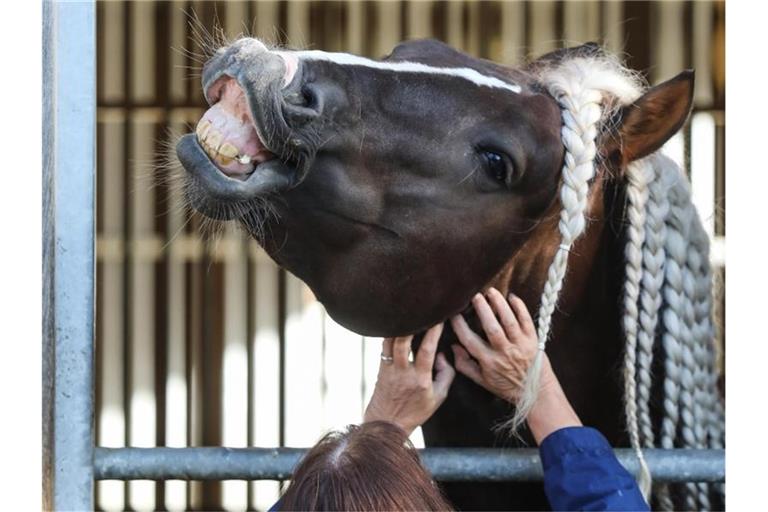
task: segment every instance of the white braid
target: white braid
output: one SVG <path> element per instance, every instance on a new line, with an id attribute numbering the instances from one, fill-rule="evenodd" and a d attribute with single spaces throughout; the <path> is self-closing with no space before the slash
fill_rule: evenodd
<path id="1" fill-rule="evenodd" d="M 676 298 L 678 302 L 674 304 L 676 316 L 680 322 L 678 339 L 682 363 L 679 368 L 680 384 L 679 388 L 680 432 L 682 436 L 682 446 L 695 448 L 696 442 L 694 431 L 694 385 L 693 370 L 695 366 L 692 348 L 694 343 L 691 330 L 693 322 L 693 305 L 690 298 L 693 291 L 692 280 L 688 271 L 687 262 L 688 237 L 693 211 L 689 206 L 689 198 L 685 197 L 679 183 L 670 193 L 670 221 L 678 224 L 679 236 L 667 238 L 671 241 L 667 249 L 670 259 L 679 273 L 679 293 Z M 695 495 L 696 491 L 695 484 L 686 483 L 685 506 L 687 510 L 697 510 L 699 506 Z"/>
<path id="2" fill-rule="evenodd" d="M 700 411 L 697 406 L 697 395 L 695 373 L 697 365 L 694 356 L 694 348 L 696 344 L 694 329 L 694 308 L 693 301 L 695 290 L 694 279 L 687 264 L 687 250 L 682 268 L 684 299 L 682 304 L 683 310 L 684 327 L 683 332 L 687 338 L 683 340 L 683 379 L 680 396 L 681 402 L 682 433 L 684 445 L 691 448 L 699 447 L 699 440 L 696 431 L 697 425 L 696 418 L 701 418 Z M 709 509 L 706 491 L 702 492 L 695 483 L 686 483 L 687 492 L 686 497 L 686 506 L 691 510 Z"/>
<path id="3" fill-rule="evenodd" d="M 650 413 L 650 399 L 652 383 L 652 372 L 653 350 L 662 302 L 662 289 L 664 281 L 664 264 L 666 257 L 664 242 L 666 235 L 665 221 L 669 210 L 667 190 L 663 188 L 659 170 L 660 166 L 655 156 L 650 156 L 649 163 L 653 170 L 653 178 L 649 184 L 649 196 L 646 206 L 646 227 L 645 242 L 643 246 L 643 273 L 640 300 L 640 329 L 638 333 L 638 355 L 637 359 L 638 377 L 637 399 L 638 403 L 638 419 L 642 447 L 651 448 L 655 447 L 655 440 Z"/>
<path id="4" fill-rule="evenodd" d="M 684 338 L 682 321 L 681 317 L 683 294 L 682 271 L 679 261 L 681 253 L 685 251 L 685 239 L 681 232 L 683 227 L 679 218 L 680 208 L 674 208 L 672 197 L 675 184 L 674 175 L 667 173 L 664 177 L 670 200 L 670 214 L 667 220 L 667 236 L 665 247 L 668 257 L 665 268 L 664 296 L 666 307 L 662 316 L 664 331 L 662 335 L 662 342 L 665 353 L 664 398 L 663 405 L 665 414 L 662 420 L 660 441 L 663 448 L 668 449 L 674 448 L 678 430 L 681 377 L 683 363 L 681 342 Z M 667 486 L 663 486 L 659 496 L 663 509 L 674 509 Z"/>
<path id="5" fill-rule="evenodd" d="M 722 448 L 722 402 L 718 399 L 719 393 L 717 386 L 717 372 L 715 366 L 714 328 L 711 320 L 712 300 L 711 270 L 708 259 L 704 257 L 708 252 L 709 240 L 704 234 L 703 230 L 698 230 L 694 239 L 696 243 L 689 246 L 688 257 L 688 265 L 692 274 L 696 279 L 694 310 L 695 322 L 693 326 L 695 338 L 697 342 L 694 348 L 694 356 L 696 360 L 696 370 L 695 375 L 697 390 L 701 396 L 700 406 L 707 420 L 698 424 L 702 431 L 697 434 L 697 439 L 702 439 L 702 447 L 706 447 L 710 443 L 713 447 Z"/>
<path id="6" fill-rule="evenodd" d="M 624 313 L 622 321 L 626 342 L 624 364 L 625 410 L 627 418 L 627 427 L 631 444 L 637 455 L 641 469 L 638 482 L 641 491 L 647 500 L 650 492 L 651 479 L 647 464 L 642 453 L 638 420 L 637 382 L 636 378 L 637 348 L 639 317 L 638 304 L 640 296 L 640 289 L 643 272 L 643 247 L 645 238 L 646 206 L 649 195 L 648 184 L 653 178 L 653 169 L 649 161 L 639 160 L 628 165 L 626 172 L 627 182 L 626 193 L 628 201 L 627 215 L 629 222 L 627 229 L 627 241 L 624 252 L 626 263 L 624 290 Z"/>
<path id="7" fill-rule="evenodd" d="M 689 187 L 684 177 L 669 159 L 659 166 L 664 169 L 670 208 L 667 223 L 666 249 L 667 253 L 664 295 L 665 300 L 663 341 L 665 352 L 664 405 L 665 415 L 662 420 L 661 447 L 698 448 L 717 445 L 718 441 L 713 438 L 708 439 L 701 425 L 714 424 L 715 438 L 722 438 L 722 420 L 706 421 L 712 416 L 710 410 L 718 410 L 720 402 L 716 387 L 712 385 L 715 374 L 713 359 L 713 332 L 710 319 L 711 309 L 711 275 L 708 263 L 708 241 L 691 201 Z M 685 508 L 706 510 L 710 508 L 708 485 L 688 483 L 681 490 Z M 664 486 L 660 493 L 660 500 L 665 509 L 671 505 L 668 489 Z"/>
<path id="8" fill-rule="evenodd" d="M 631 163 L 625 171 L 628 206 L 627 242 L 624 253 L 626 264 L 622 323 L 626 344 L 624 365 L 625 383 L 625 409 L 630 442 L 637 452 L 641 464 L 640 485 L 646 491 L 651 480 L 640 448 L 664 447 L 723 447 L 723 411 L 716 384 L 711 315 L 711 275 L 708 259 L 708 241 L 691 201 L 687 183 L 678 166 L 658 152 L 644 159 Z M 539 309 L 537 333 L 540 349 L 526 378 L 523 396 L 513 418 L 505 424 L 514 430 L 523 422 L 535 401 L 543 354 L 551 329 L 552 319 L 566 274 L 568 257 L 574 243 L 586 230 L 589 187 L 596 171 L 596 139 L 602 122 L 611 117 L 611 109 L 627 105 L 639 97 L 642 89 L 639 79 L 613 57 L 598 52 L 590 56 L 579 56 L 554 62 L 538 71 L 540 80 L 560 105 L 563 119 L 562 136 L 565 153 L 560 193 L 559 246 L 549 267 Z M 655 433 L 651 413 L 652 364 L 657 339 L 664 352 L 663 402 L 660 432 Z M 710 509 L 709 488 L 706 484 L 685 484 L 678 489 L 685 508 Z M 671 510 L 675 508 L 668 485 L 660 485 L 656 497 L 661 508 Z"/>
<path id="9" fill-rule="evenodd" d="M 522 396 L 517 405 L 514 417 L 504 425 L 515 430 L 523 423 L 536 399 L 543 355 L 551 328 L 551 321 L 564 281 L 570 250 L 575 240 L 585 232 L 589 184 L 595 174 L 596 145 L 599 123 L 608 114 L 600 107 L 604 100 L 616 98 L 628 102 L 639 96 L 639 88 L 636 83 L 628 79 L 632 73 L 617 74 L 616 69 L 622 69 L 615 60 L 609 58 L 579 57 L 562 62 L 555 68 L 542 70 L 540 78 L 561 107 L 563 123 L 561 134 L 565 151 L 560 200 L 562 207 L 558 227 L 561 237 L 559 247 L 549 268 L 539 310 L 537 332 L 539 343 L 539 350 L 527 375 Z"/>
<path id="10" fill-rule="evenodd" d="M 707 378 L 708 390 L 705 410 L 708 414 L 705 422 L 708 435 L 707 439 L 709 447 L 717 449 L 724 449 L 724 433 L 725 419 L 724 405 L 721 399 L 718 384 L 718 373 L 716 365 L 717 347 L 713 347 L 714 335 L 715 330 L 711 314 L 712 302 L 712 276 L 708 261 L 705 257 L 702 261 L 705 271 L 701 273 L 698 283 L 701 288 L 699 295 L 701 299 L 697 304 L 697 321 L 704 325 L 702 331 L 707 333 L 708 338 L 704 341 L 710 346 Z M 725 503 L 725 487 L 723 483 L 718 483 L 713 486 L 719 497 L 721 503 Z"/>
<path id="11" fill-rule="evenodd" d="M 714 334 L 711 330 L 708 316 L 711 306 L 707 290 L 702 289 L 701 285 L 703 280 L 700 276 L 708 274 L 704 268 L 700 248 L 694 243 L 690 243 L 687 254 L 688 258 L 686 268 L 693 287 L 690 294 L 692 298 L 692 319 L 691 332 L 694 344 L 693 349 L 694 365 L 694 416 L 697 420 L 694 425 L 695 448 L 707 448 L 707 418 L 709 414 L 707 409 L 710 405 L 710 394 L 708 374 L 714 369 L 710 364 L 713 346 L 705 340 L 712 340 Z M 709 489 L 705 483 L 697 483 L 698 497 L 701 509 L 711 510 L 711 505 L 708 497 Z M 705 237 L 704 243 L 707 248 L 707 241 Z"/>
<path id="12" fill-rule="evenodd" d="M 696 436 L 699 448 L 723 448 L 724 422 L 722 403 L 717 385 L 717 371 L 715 363 L 716 351 L 714 344 L 715 334 L 711 316 L 712 308 L 712 276 L 709 260 L 705 257 L 709 252 L 709 240 L 699 223 L 692 230 L 692 242 L 689 246 L 688 257 L 688 267 L 695 280 L 694 301 L 694 322 L 692 327 L 695 343 L 694 347 L 696 391 L 698 408 L 696 425 L 698 429 Z M 707 496 L 707 486 L 700 484 L 700 496 Z M 722 484 L 718 484 L 713 487 L 722 496 L 724 492 Z M 707 501 L 705 508 L 709 508 Z"/>

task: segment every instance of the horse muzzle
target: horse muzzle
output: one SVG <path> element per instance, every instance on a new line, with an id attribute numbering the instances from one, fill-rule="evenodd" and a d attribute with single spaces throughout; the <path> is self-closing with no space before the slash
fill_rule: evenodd
<path id="1" fill-rule="evenodd" d="M 306 172 L 301 172 L 297 160 L 302 141 L 298 135 L 302 124 L 310 121 L 319 115 L 318 110 L 308 107 L 302 94 L 299 61 L 289 52 L 272 52 L 256 39 L 244 38 L 218 51 L 203 67 L 202 82 L 205 97 L 210 106 L 197 125 L 196 132 L 182 137 L 176 145 L 177 156 L 188 174 L 188 197 L 193 207 L 205 215 L 220 220 L 228 220 L 236 215 L 236 209 L 223 207 L 231 203 L 241 203 L 287 190 L 301 182 Z"/>

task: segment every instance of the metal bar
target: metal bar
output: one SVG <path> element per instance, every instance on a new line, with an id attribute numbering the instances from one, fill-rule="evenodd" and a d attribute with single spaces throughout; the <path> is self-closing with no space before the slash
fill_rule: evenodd
<path id="1" fill-rule="evenodd" d="M 94 397 L 94 273 L 96 90 L 96 48 L 95 3 L 91 1 L 74 2 L 44 2 L 44 42 L 46 50 L 44 61 L 45 113 L 44 138 L 47 142 L 43 195 L 48 203 L 44 206 L 48 238 L 52 243 L 45 255 L 45 280 L 49 285 L 43 309 L 53 315 L 44 346 L 53 353 L 53 368 L 45 375 L 53 399 L 52 468 L 47 486 L 52 487 L 52 505 L 55 510 L 93 510 L 93 461 L 94 439 L 93 407 Z"/>
<path id="2" fill-rule="evenodd" d="M 280 480 L 290 478 L 293 469 L 307 450 L 296 448 L 250 448 L 236 449 L 219 447 L 185 448 L 99 448 L 94 455 L 95 478 L 99 480 L 111 479 L 126 480 L 140 479 L 221 480 L 235 479 L 256 480 Z M 534 449 L 517 449 L 509 450 L 468 448 L 462 449 L 433 448 L 420 451 L 422 459 L 435 479 L 445 481 L 540 481 L 543 475 L 538 452 Z M 655 482 L 721 482 L 725 480 L 725 450 L 703 449 L 678 449 L 674 450 L 651 449 L 643 451 Z M 614 450 L 620 462 L 633 474 L 637 469 L 636 457 L 630 449 L 618 449 Z"/>

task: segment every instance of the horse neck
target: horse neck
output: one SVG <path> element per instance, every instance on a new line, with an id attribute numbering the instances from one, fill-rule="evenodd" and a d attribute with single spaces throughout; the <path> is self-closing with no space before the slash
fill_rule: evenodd
<path id="1" fill-rule="evenodd" d="M 555 313 L 547 353 L 551 363 L 572 405 L 585 423 L 599 429 L 614 444 L 625 444 L 621 387 L 615 385 L 619 377 L 614 370 L 620 366 L 622 350 L 619 309 L 623 268 L 621 264 L 621 238 L 615 221 L 620 221 L 622 195 L 613 193 L 617 185 L 603 173 L 597 175 L 591 191 L 587 213 L 589 222 L 584 233 L 571 248 L 566 276 Z M 560 243 L 558 224 L 560 202 L 556 202 L 528 241 L 511 259 L 490 285 L 498 287 L 505 294 L 510 291 L 521 297 L 534 316 L 538 309 L 549 266 Z"/>
<path id="2" fill-rule="evenodd" d="M 519 296 L 526 304 L 531 312 L 537 312 L 549 267 L 560 244 L 560 235 L 558 229 L 559 214 L 561 207 L 559 201 L 554 201 L 539 224 L 526 241 L 488 285 L 495 287 L 505 294 L 512 292 Z M 606 226 L 609 225 L 605 202 L 607 180 L 604 173 L 599 173 L 592 186 L 587 213 L 589 224 L 584 234 L 575 242 L 570 251 L 568 263 L 568 271 L 558 303 L 558 310 L 567 314 L 573 314 L 583 302 L 588 288 L 592 291 L 590 282 L 595 265 L 599 265 L 605 252 L 609 250 L 605 241 Z"/>

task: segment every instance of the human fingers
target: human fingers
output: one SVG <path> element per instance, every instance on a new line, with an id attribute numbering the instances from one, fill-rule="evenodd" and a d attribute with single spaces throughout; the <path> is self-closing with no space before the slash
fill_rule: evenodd
<path id="1" fill-rule="evenodd" d="M 478 363 L 472 360 L 469 354 L 461 345 L 453 344 L 452 349 L 454 353 L 455 360 L 454 362 L 456 370 L 472 380 L 472 381 L 481 386 L 485 387 L 480 369 Z"/>
<path id="2" fill-rule="evenodd" d="M 498 349 L 504 347 L 508 342 L 504 331 L 485 297 L 478 293 L 473 297 L 472 302 L 474 308 L 477 314 L 487 338 L 491 346 Z"/>
<path id="3" fill-rule="evenodd" d="M 410 365 L 408 360 L 411 349 L 411 343 L 413 336 L 409 335 L 410 336 L 396 337 L 393 342 L 393 351 L 394 365 L 398 368 L 406 368 Z"/>
<path id="4" fill-rule="evenodd" d="M 393 362 L 392 351 L 393 353 L 393 344 L 394 338 L 384 338 L 382 341 L 381 355 L 381 359 L 379 365 L 379 375 L 385 367 L 390 366 Z"/>
<path id="5" fill-rule="evenodd" d="M 390 338 L 384 338 L 382 342 L 382 346 L 381 355 L 387 357 L 391 357 L 393 354 L 393 344 L 394 338 L 388 337 Z"/>
<path id="6" fill-rule="evenodd" d="M 435 365 L 436 373 L 433 388 L 434 393 L 438 403 L 442 403 L 446 398 L 451 385 L 454 379 L 456 372 L 454 368 L 450 364 L 443 353 L 437 354 Z"/>
<path id="7" fill-rule="evenodd" d="M 509 304 L 504 298 L 502 294 L 495 288 L 491 288 L 488 293 L 488 301 L 499 319 L 499 321 L 507 337 L 505 341 L 506 343 L 519 333 L 520 326 L 515 315 Z"/>
<path id="8" fill-rule="evenodd" d="M 510 305 L 511 306 L 521 330 L 525 335 L 534 335 L 536 332 L 535 326 L 527 307 L 523 301 L 517 296 L 511 293 L 510 292 L 508 300 Z"/>
<path id="9" fill-rule="evenodd" d="M 435 356 L 439 340 L 443 330 L 443 324 L 441 323 L 434 326 L 427 331 L 415 356 L 414 361 L 416 369 L 423 372 L 431 372 L 433 366 L 435 361 Z"/>
<path id="10" fill-rule="evenodd" d="M 381 343 L 381 364 L 390 363 L 394 360 L 391 359 L 387 360 L 386 358 L 392 358 L 392 342 L 396 339 L 392 338 L 384 338 Z"/>
<path id="11" fill-rule="evenodd" d="M 451 323 L 454 331 L 458 339 L 466 350 L 476 359 L 480 359 L 489 355 L 490 350 L 483 339 L 478 336 L 475 332 L 471 330 L 462 315 L 457 315 L 451 318 Z"/>

